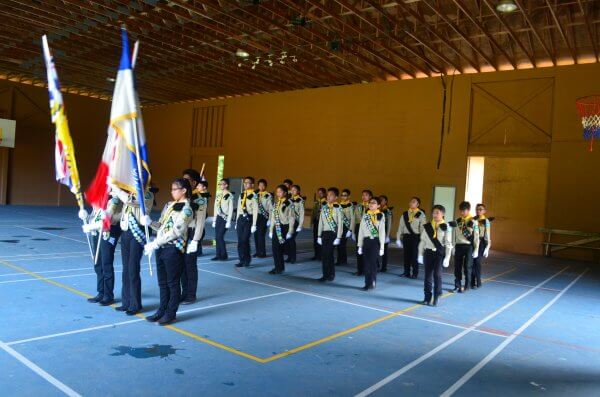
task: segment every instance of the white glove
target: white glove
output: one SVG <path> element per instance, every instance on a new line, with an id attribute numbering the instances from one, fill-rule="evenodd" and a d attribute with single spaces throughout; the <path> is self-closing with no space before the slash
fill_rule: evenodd
<path id="1" fill-rule="evenodd" d="M 237 229 L 237 221 L 235 225 L 234 224 L 234 229 L 238 230 Z"/>
<path id="2" fill-rule="evenodd" d="M 479 255 L 478 250 L 474 250 L 472 254 L 472 258 L 474 259 L 478 258 Z"/>
<path id="3" fill-rule="evenodd" d="M 487 258 L 489 254 L 489 247 L 487 247 L 484 249 L 483 256 L 485 258 Z"/>
<path id="4" fill-rule="evenodd" d="M 450 263 L 450 257 L 448 257 L 444 259 L 442 264 L 444 268 L 448 268 Z"/>
<path id="5" fill-rule="evenodd" d="M 270 227 L 271 223 L 270 219 L 269 221 L 268 219 L 266 226 L 269 227 Z"/>
<path id="6" fill-rule="evenodd" d="M 145 255 L 150 256 L 152 255 L 153 251 L 157 249 L 158 247 L 158 243 L 157 245 L 156 241 L 151 241 L 153 242 L 147 243 L 144 247 L 144 251 Z"/>
<path id="7" fill-rule="evenodd" d="M 388 237 L 386 237 L 385 242 L 385 244 L 389 244 L 390 242 L 390 238 Z"/>
<path id="8" fill-rule="evenodd" d="M 252 234 L 256 232 L 257 231 L 257 227 L 256 226 L 252 226 L 251 228 L 251 232 Z"/>
<path id="9" fill-rule="evenodd" d="M 149 226 L 152 222 L 152 220 L 150 216 L 148 215 L 143 215 L 140 220 L 140 222 L 142 226 Z"/>
<path id="10" fill-rule="evenodd" d="M 126 192 L 121 189 L 115 185 L 113 184 L 109 184 L 111 190 L 111 194 L 112 194 L 119 198 L 123 203 L 127 203 L 130 201 L 130 197 L 129 193 Z"/>
<path id="11" fill-rule="evenodd" d="M 191 241 L 187 247 L 186 252 L 187 253 L 189 254 L 197 252 L 198 246 L 198 242 L 194 240 L 192 241 Z"/>
<path id="12" fill-rule="evenodd" d="M 286 236 L 286 240 L 288 240 L 292 238 L 292 233 L 288 233 Z"/>
<path id="13" fill-rule="evenodd" d="M 269 232 L 269 239 L 272 239 L 273 237 L 273 233 L 271 232 Z"/>
<path id="14" fill-rule="evenodd" d="M 419 264 L 423 264 L 424 263 L 424 259 L 422 255 L 418 255 L 417 261 Z"/>
<path id="15" fill-rule="evenodd" d="M 340 243 L 340 239 L 338 238 L 336 238 L 333 243 L 334 246 L 338 246 Z"/>
<path id="16" fill-rule="evenodd" d="M 359 254 L 357 255 L 362 255 L 363 253 L 362 247 L 359 247 L 357 253 Z"/>
<path id="17" fill-rule="evenodd" d="M 322 238 L 320 237 L 317 238 L 317 243 L 320 245 L 322 245 Z"/>
<path id="18" fill-rule="evenodd" d="M 379 256 L 383 256 L 384 254 L 384 250 L 382 249 L 380 249 L 379 254 Z"/>
<path id="19" fill-rule="evenodd" d="M 354 233 L 352 233 L 351 236 L 352 240 L 355 241 L 356 241 L 356 237 Z"/>
<path id="20" fill-rule="evenodd" d="M 215 228 L 216 226 L 216 221 L 213 221 L 212 223 L 212 227 Z"/>
<path id="21" fill-rule="evenodd" d="M 81 226 L 83 227 L 82 228 L 84 233 L 87 234 L 93 231 L 98 230 L 98 228 L 96 224 L 85 224 Z"/>
<path id="22" fill-rule="evenodd" d="M 79 219 L 83 221 L 87 219 L 88 215 L 88 213 L 85 209 L 81 209 L 78 211 L 78 215 Z"/>
<path id="23" fill-rule="evenodd" d="M 297 233 L 300 233 L 302 231 L 302 227 L 298 227 L 296 230 Z"/>
<path id="24" fill-rule="evenodd" d="M 400 248 L 403 248 L 403 244 L 401 239 L 397 239 L 396 241 L 396 245 Z"/>
<path id="25" fill-rule="evenodd" d="M 451 253 L 452 256 L 456 255 L 455 254 L 455 249 L 453 246 Z"/>
<path id="26" fill-rule="evenodd" d="M 352 236 L 352 231 L 348 230 L 345 236 L 347 238 L 351 238 Z"/>
<path id="27" fill-rule="evenodd" d="M 225 228 L 228 229 L 231 227 L 231 222 L 229 221 L 227 222 L 226 223 Z"/>

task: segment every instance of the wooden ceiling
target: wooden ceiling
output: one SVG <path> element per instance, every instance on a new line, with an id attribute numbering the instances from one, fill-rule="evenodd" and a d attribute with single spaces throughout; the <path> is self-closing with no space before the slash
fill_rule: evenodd
<path id="1" fill-rule="evenodd" d="M 502 14 L 496 10 L 497 0 L 122 0 L 1 0 L 0 8 L 0 77 L 38 85 L 45 85 L 45 70 L 41 53 L 40 35 L 48 34 L 62 84 L 68 91 L 110 99 L 120 52 L 119 26 L 126 24 L 132 38 L 141 40 L 136 72 L 140 96 L 144 104 L 157 104 L 228 96 L 437 75 L 516 69 L 598 61 L 600 12 L 600 0 L 513 0 L 518 7 L 514 12 Z M 251 56 L 245 61 L 234 54 L 239 48 Z M 283 52 L 288 56 L 282 65 L 277 59 Z M 261 61 L 252 70 L 251 63 L 259 56 Z M 269 54 L 275 62 L 268 64 Z"/>

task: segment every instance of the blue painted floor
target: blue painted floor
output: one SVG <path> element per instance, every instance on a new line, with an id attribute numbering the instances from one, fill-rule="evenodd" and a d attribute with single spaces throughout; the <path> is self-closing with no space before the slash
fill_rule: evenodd
<path id="1" fill-rule="evenodd" d="M 354 276 L 354 255 L 350 253 L 350 266 L 338 267 L 335 283 L 322 284 L 315 282 L 321 275 L 321 263 L 311 262 L 312 242 L 309 229 L 300 235 L 298 264 L 288 265 L 283 275 L 271 276 L 272 258 L 254 260 L 252 268 L 236 269 L 235 232 L 228 232 L 230 262 L 210 262 L 214 249 L 208 245 L 199 261 L 199 302 L 181 307 L 176 324 L 164 328 L 86 301 L 86 295 L 95 295 L 95 278 L 87 245 L 73 208 L 0 207 L 0 389 L 5 396 L 83 395 L 88 396 L 223 396 L 305 396 L 492 395 L 600 395 L 600 273 L 597 265 L 556 259 L 493 252 L 484 265 L 484 288 L 463 294 L 446 292 L 453 287 L 452 267 L 444 276 L 445 295 L 437 308 L 417 305 L 423 295 L 423 271 L 417 281 L 401 278 L 401 250 L 391 249 L 390 272 L 379 275 L 376 291 L 361 292 L 365 280 Z M 146 261 L 142 265 L 144 315 L 153 313 L 158 304 L 157 280 L 149 275 Z M 120 296 L 120 254 L 116 254 L 116 297 Z"/>

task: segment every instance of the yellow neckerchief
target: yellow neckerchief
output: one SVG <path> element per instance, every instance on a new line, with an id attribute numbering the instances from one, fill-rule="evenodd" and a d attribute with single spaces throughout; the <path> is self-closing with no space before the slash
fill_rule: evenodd
<path id="1" fill-rule="evenodd" d="M 282 205 L 286 200 L 286 197 L 281 197 L 283 198 L 279 198 L 276 204 L 276 211 L 279 211 Z"/>
<path id="2" fill-rule="evenodd" d="M 478 215 L 478 220 L 481 220 L 479 221 L 487 219 L 485 215 Z"/>
<path id="3" fill-rule="evenodd" d="M 254 190 L 252 189 L 248 189 L 244 191 L 242 201 L 242 209 L 246 209 L 246 203 L 248 194 L 253 194 L 254 192 Z"/>
<path id="4" fill-rule="evenodd" d="M 374 225 L 375 225 L 376 219 L 377 214 L 381 213 L 380 209 L 378 209 L 373 211 L 371 210 L 367 210 L 367 214 L 370 215 L 371 221 L 373 224 Z"/>
<path id="5" fill-rule="evenodd" d="M 184 201 L 176 201 L 172 202 L 167 210 L 164 214 L 165 215 L 161 216 L 159 223 L 160 223 L 162 227 L 168 220 L 170 218 L 171 214 L 174 210 L 174 205 Z"/>
<path id="6" fill-rule="evenodd" d="M 299 195 L 292 195 L 292 199 L 296 200 L 302 196 Z"/>
<path id="7" fill-rule="evenodd" d="M 266 191 L 259 191 L 259 194 L 261 197 L 269 193 Z"/>
<path id="8" fill-rule="evenodd" d="M 331 220 L 333 219 L 334 206 L 335 202 L 333 203 L 331 203 L 327 202 L 327 206 L 329 207 L 329 214 L 328 219 Z"/>
<path id="9" fill-rule="evenodd" d="M 420 208 L 413 209 L 409 208 L 407 212 L 408 212 L 409 218 L 409 223 L 413 221 L 414 219 L 414 215 L 420 211 Z"/>
<path id="10" fill-rule="evenodd" d="M 461 224 L 464 226 L 462 227 L 466 227 L 467 222 L 474 218 L 470 215 L 469 215 L 465 217 L 460 216 Z"/>
<path id="11" fill-rule="evenodd" d="M 327 199 L 326 198 L 322 198 L 319 200 L 321 204 L 325 204 L 327 201 Z"/>
<path id="12" fill-rule="evenodd" d="M 230 193 L 229 192 L 228 190 L 222 190 L 220 194 L 217 198 L 217 204 L 220 209 L 220 207 L 222 202 L 225 195 Z"/>
<path id="13" fill-rule="evenodd" d="M 438 223 L 433 219 L 431 220 L 431 224 L 433 227 L 434 232 L 433 234 L 433 238 L 436 238 L 437 236 L 437 230 L 439 226 L 440 225 L 445 223 L 445 220 L 443 219 Z"/>
<path id="14" fill-rule="evenodd" d="M 202 193 L 201 191 L 197 189 L 193 189 L 192 194 L 192 195 L 196 194 L 198 195 Z"/>
<path id="15" fill-rule="evenodd" d="M 343 200 L 339 203 L 342 205 L 345 205 L 351 202 L 348 200 Z"/>

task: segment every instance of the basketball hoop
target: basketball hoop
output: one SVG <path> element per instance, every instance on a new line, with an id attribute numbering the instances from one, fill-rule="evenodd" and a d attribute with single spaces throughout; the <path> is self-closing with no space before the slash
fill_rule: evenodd
<path id="1" fill-rule="evenodd" d="M 590 151 L 593 151 L 593 143 L 594 139 L 600 139 L 600 95 L 593 96 L 589 96 L 577 99 L 576 102 L 579 114 L 582 120 L 583 132 L 583 138 L 586 140 L 590 140 Z"/>

